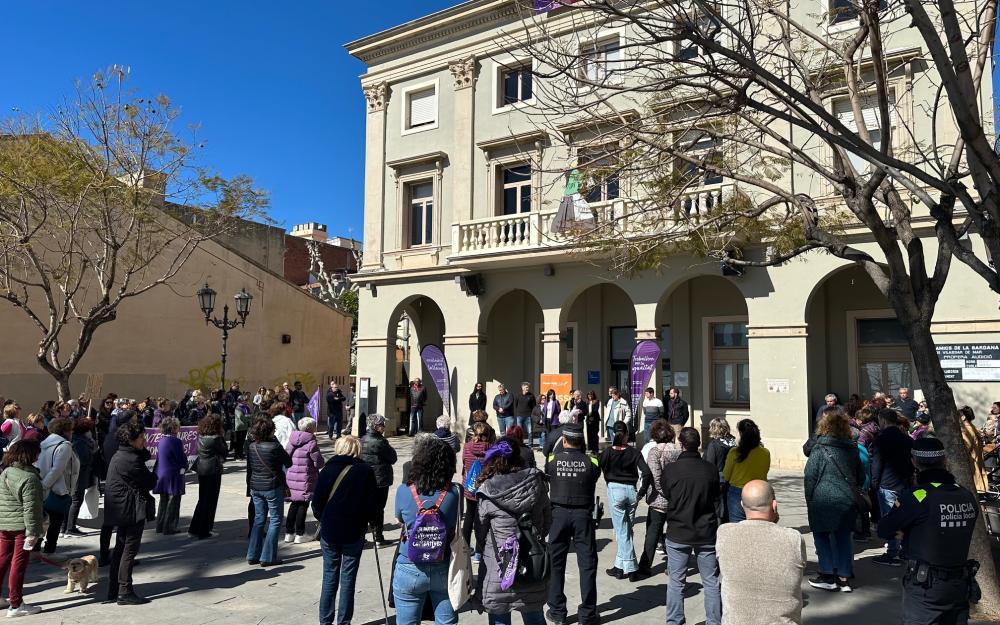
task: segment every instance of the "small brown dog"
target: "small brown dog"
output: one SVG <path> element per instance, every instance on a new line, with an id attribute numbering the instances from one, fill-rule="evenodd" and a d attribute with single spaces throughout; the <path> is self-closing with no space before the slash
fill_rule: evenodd
<path id="1" fill-rule="evenodd" d="M 72 558 L 65 563 L 64 567 L 67 571 L 67 586 L 63 594 L 73 593 L 75 585 L 79 585 L 79 589 L 81 593 L 86 593 L 89 585 L 98 581 L 98 560 L 92 555 L 87 555 L 79 558 Z"/>

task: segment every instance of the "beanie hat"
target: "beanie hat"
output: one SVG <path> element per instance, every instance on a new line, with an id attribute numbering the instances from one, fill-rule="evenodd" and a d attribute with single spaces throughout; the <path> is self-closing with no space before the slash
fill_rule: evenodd
<path id="1" fill-rule="evenodd" d="M 367 422 L 369 430 L 379 426 L 384 426 L 386 423 L 385 417 L 381 415 L 377 414 L 373 414 L 368 417 Z"/>

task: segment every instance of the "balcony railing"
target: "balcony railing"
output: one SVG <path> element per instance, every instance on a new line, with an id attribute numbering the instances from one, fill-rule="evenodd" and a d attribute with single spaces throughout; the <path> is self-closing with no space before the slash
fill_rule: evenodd
<path id="1" fill-rule="evenodd" d="M 574 236 L 551 233 L 551 226 L 556 214 L 555 210 L 541 211 L 475 219 L 452 225 L 452 257 L 483 256 L 518 251 L 567 247 L 574 242 Z M 676 203 L 675 218 L 679 220 L 698 219 L 730 197 L 734 188 L 731 183 L 692 191 L 681 196 Z M 599 223 L 607 224 L 613 222 L 615 230 L 628 236 L 630 230 L 635 229 L 637 234 L 650 233 L 650 224 L 640 223 L 643 219 L 637 219 L 630 225 L 624 201 L 612 201 L 591 206 L 596 213 Z"/>

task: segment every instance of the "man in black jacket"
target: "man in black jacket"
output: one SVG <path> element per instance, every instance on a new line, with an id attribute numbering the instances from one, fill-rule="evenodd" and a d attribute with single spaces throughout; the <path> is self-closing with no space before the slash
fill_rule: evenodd
<path id="1" fill-rule="evenodd" d="M 900 494 L 911 486 L 913 471 L 911 456 L 913 440 L 898 427 L 899 412 L 891 409 L 882 409 L 878 416 L 882 430 L 873 442 L 871 460 L 872 485 L 878 496 L 880 512 L 883 518 L 893 509 Z M 887 549 L 885 554 L 878 556 L 871 561 L 876 564 L 897 567 L 903 565 L 899 553 L 899 541 L 891 537 L 887 542 Z"/>
<path id="2" fill-rule="evenodd" d="M 521 393 L 514 398 L 513 403 L 513 415 L 516 419 L 516 424 L 520 426 L 524 431 L 527 438 L 529 447 L 533 447 L 534 443 L 532 433 L 532 413 L 537 404 L 537 400 L 531 391 L 529 382 L 522 382 L 521 387 Z"/>
<path id="3" fill-rule="evenodd" d="M 705 595 L 706 625 L 720 625 L 722 611 L 718 563 L 715 550 L 716 535 L 718 524 L 715 505 L 720 492 L 717 468 L 699 456 L 700 434 L 695 428 L 686 427 L 681 430 L 679 441 L 684 450 L 668 471 L 661 476 L 661 492 L 668 501 L 666 541 L 668 565 L 667 624 L 684 623 L 683 606 L 687 564 L 691 551 L 695 553 Z"/>
<path id="4" fill-rule="evenodd" d="M 384 512 L 390 488 L 393 482 L 393 466 L 397 461 L 397 453 L 384 435 L 386 423 L 385 417 L 374 413 L 367 418 L 367 432 L 361 439 L 361 460 L 372 468 L 376 483 L 376 493 L 375 497 L 379 512 L 373 524 L 375 539 L 380 545 L 388 544 L 383 534 Z"/>
<path id="5" fill-rule="evenodd" d="M 668 400 L 665 409 L 667 419 L 675 432 L 675 438 L 679 437 L 680 431 L 686 424 L 689 418 L 689 408 L 687 403 L 680 395 L 680 390 L 676 387 L 670 387 L 668 391 Z"/>
<path id="6" fill-rule="evenodd" d="M 304 392 L 300 381 L 294 381 L 294 388 L 289 395 L 289 400 L 291 404 L 293 413 L 293 421 L 297 424 L 299 419 L 304 418 L 306 407 L 309 401 L 308 395 Z"/>
<path id="7" fill-rule="evenodd" d="M 339 437 L 342 429 L 344 403 L 347 399 L 336 383 L 331 381 L 330 386 L 326 394 L 326 399 L 328 411 L 328 429 L 327 431 L 328 439 L 332 439 L 335 436 Z"/>

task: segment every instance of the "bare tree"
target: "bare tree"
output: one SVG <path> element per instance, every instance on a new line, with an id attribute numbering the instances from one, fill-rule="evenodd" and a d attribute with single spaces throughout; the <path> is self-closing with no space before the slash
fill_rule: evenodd
<path id="1" fill-rule="evenodd" d="M 200 243 L 224 231 L 238 217 L 258 215 L 267 205 L 267 194 L 253 187 L 251 179 L 241 176 L 228 181 L 198 165 L 196 157 L 202 145 L 192 127 L 190 137 L 182 138 L 174 132 L 178 113 L 164 94 L 151 99 L 138 96 L 128 86 L 129 70 L 117 66 L 94 75 L 89 83 L 78 84 L 75 95 L 48 113 L 3 121 L 0 127 L 0 297 L 24 313 L 40 334 L 36 357 L 40 366 L 53 377 L 60 399 L 70 399 L 69 380 L 93 340 L 98 329 L 116 319 L 120 305 L 172 280 Z M 198 229 L 190 228 L 171 216 L 171 206 L 197 204 L 184 210 L 187 219 L 197 219 Z"/>
<path id="2" fill-rule="evenodd" d="M 359 285 L 353 281 L 351 272 L 347 270 L 331 271 L 327 269 L 322 257 L 322 243 L 314 240 L 306 240 L 306 246 L 310 262 L 309 273 L 317 279 L 314 293 L 319 299 L 352 316 L 353 320 L 350 350 L 350 365 L 352 374 L 356 371 L 357 359 L 358 305 L 358 291 Z M 351 249 L 353 268 L 361 267 L 362 251 L 353 247 L 353 239 Z"/>
<path id="3" fill-rule="evenodd" d="M 830 2 L 831 10 L 811 10 L 797 3 L 768 0 L 582 0 L 575 2 L 552 1 L 549 12 L 524 2 L 525 28 L 511 31 L 504 42 L 511 54 L 532 56 L 536 107 L 523 109 L 551 137 L 564 137 L 568 156 L 576 156 L 582 194 L 615 191 L 618 208 L 566 223 L 549 236 L 566 238 L 625 273 L 665 264 L 675 253 L 696 254 L 740 268 L 776 265 L 817 249 L 861 265 L 888 300 L 905 332 L 919 379 L 930 406 L 936 433 L 944 443 L 959 483 L 972 487 L 972 469 L 962 439 L 954 397 L 938 359 L 930 325 L 954 258 L 970 267 L 1000 294 L 1000 277 L 991 259 L 1000 256 L 1000 159 L 992 148 L 992 99 L 981 89 L 993 41 L 997 0 L 976 3 L 858 0 Z M 983 613 L 1000 614 L 1000 594 L 987 534 L 981 520 L 972 551 L 982 564 Z M 878 248 L 852 244 L 860 236 Z M 979 245 L 961 244 L 972 233 Z"/>

